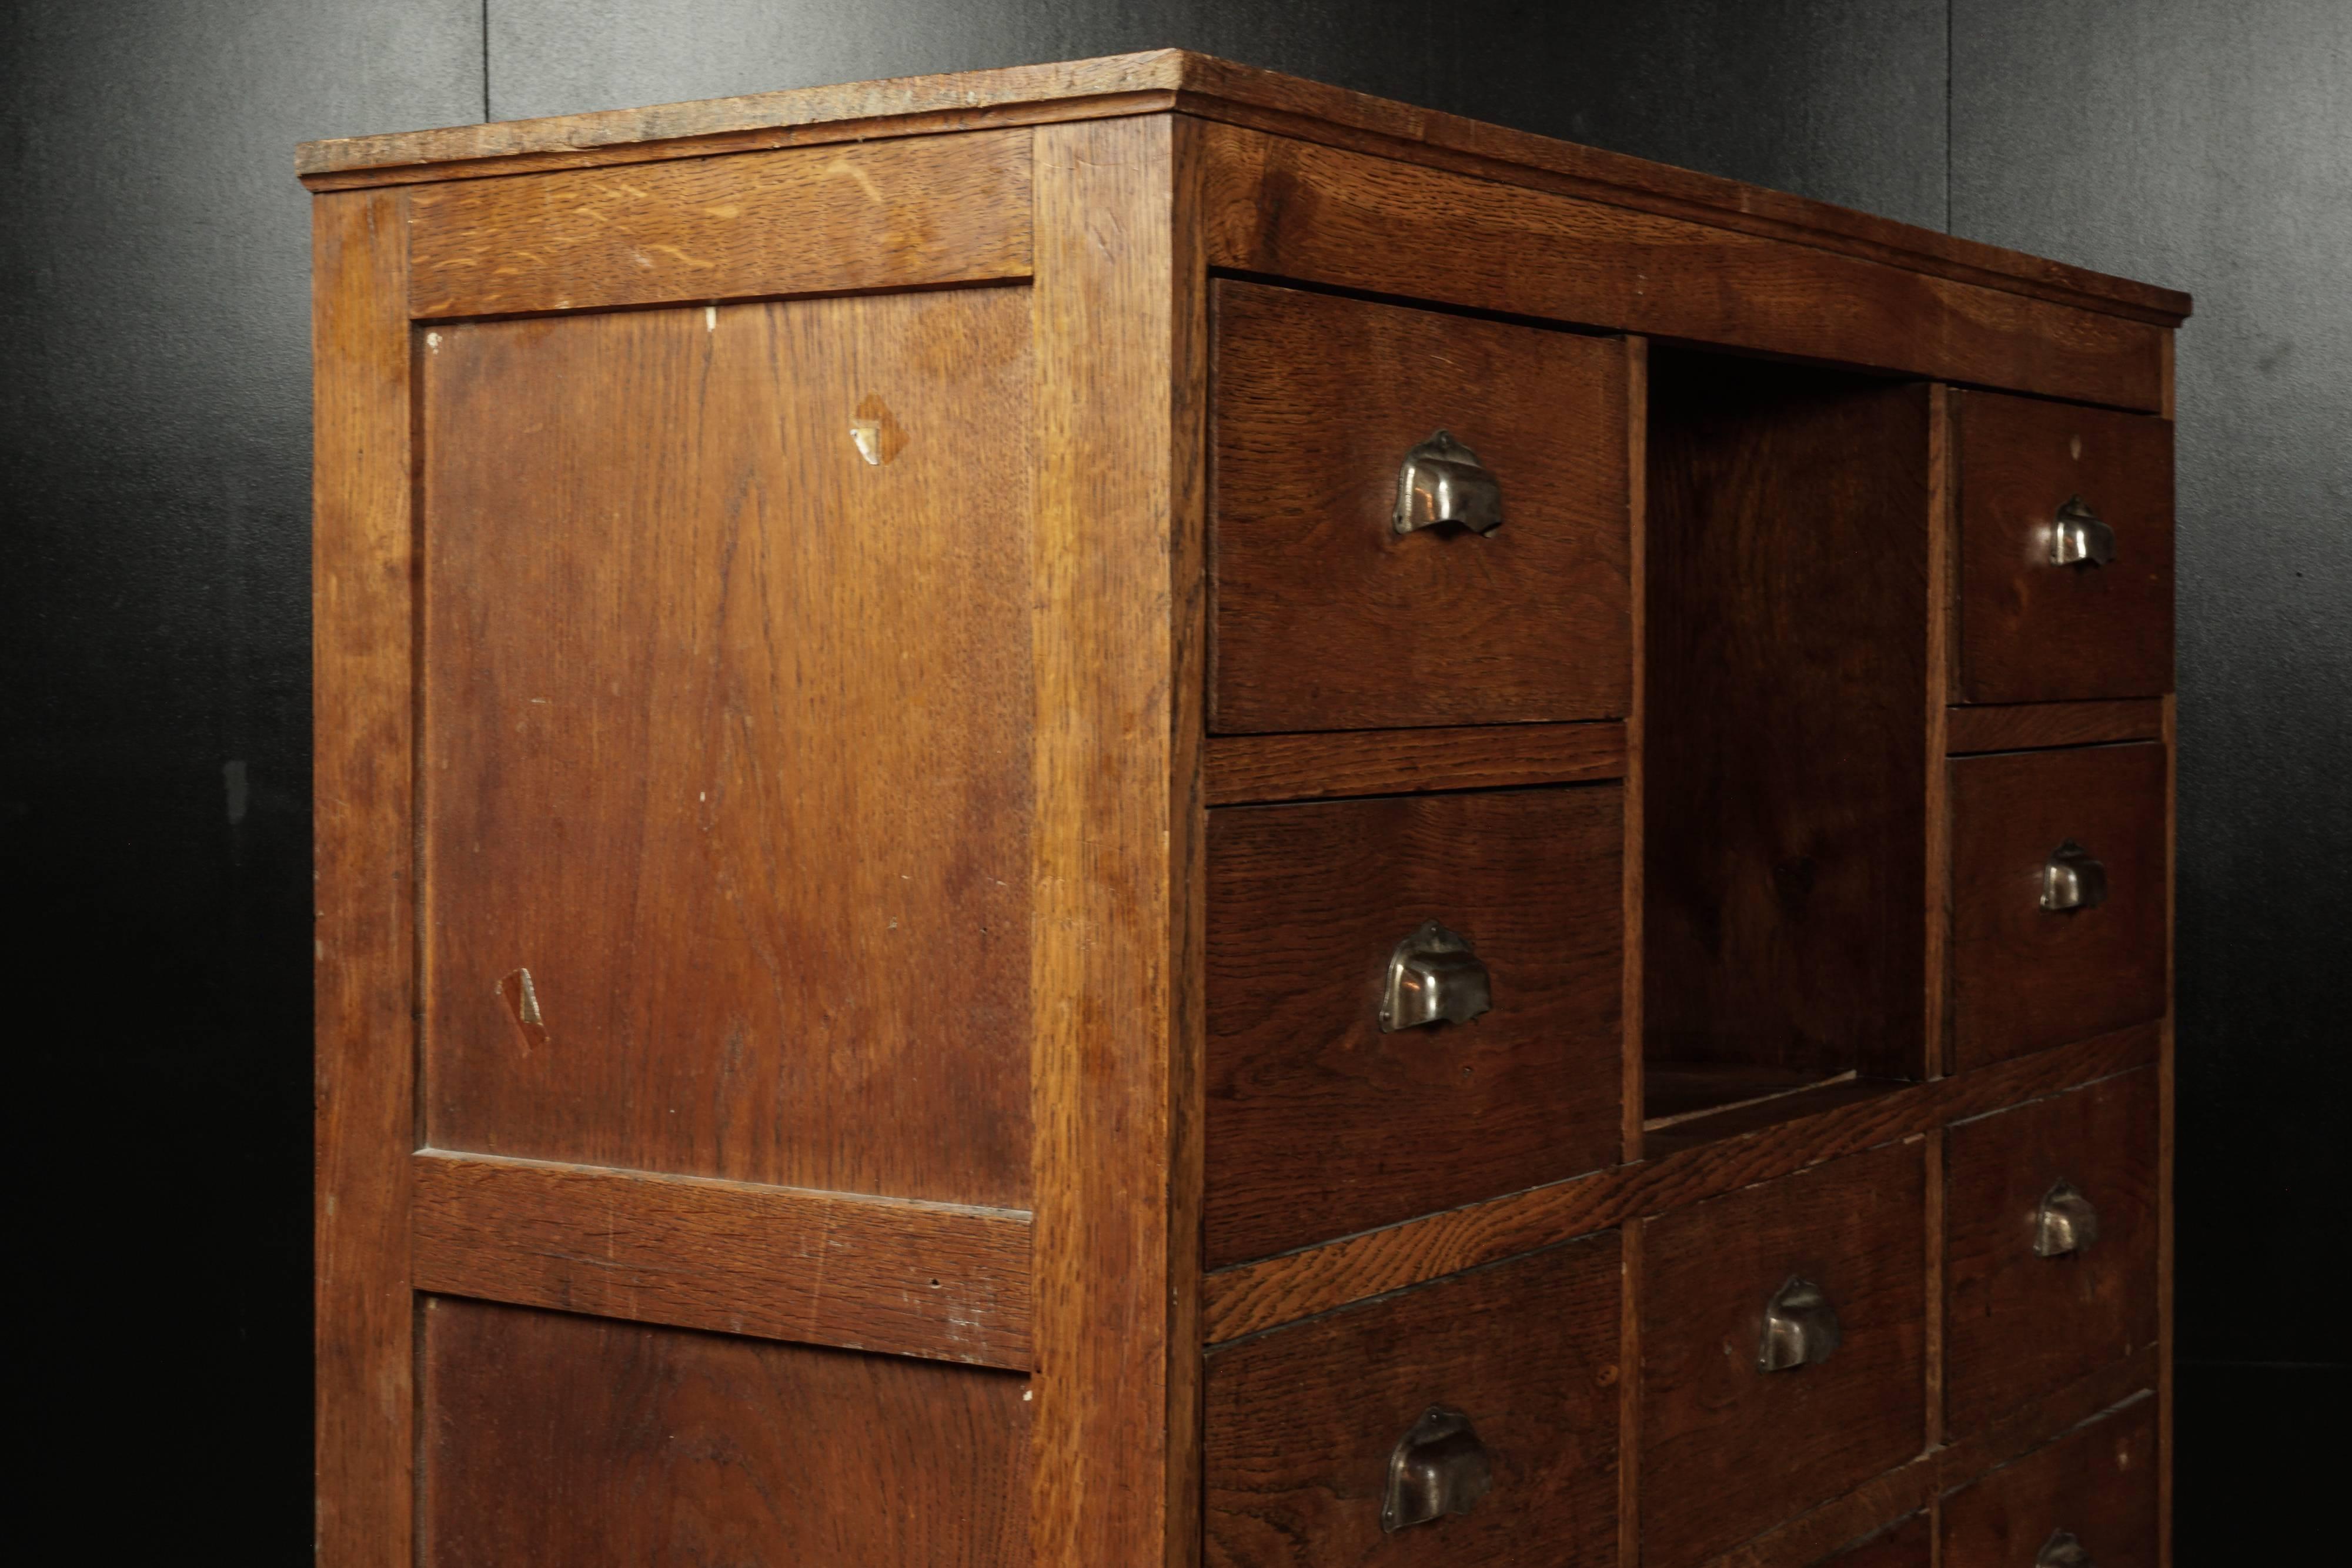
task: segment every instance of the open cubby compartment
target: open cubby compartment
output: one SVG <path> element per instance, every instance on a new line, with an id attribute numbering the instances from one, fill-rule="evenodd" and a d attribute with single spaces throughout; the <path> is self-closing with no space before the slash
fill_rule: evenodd
<path id="1" fill-rule="evenodd" d="M 1662 347 L 1652 354 L 1648 406 L 1643 755 L 1643 1113 L 1652 1151 L 1705 1139 L 1925 1076 L 1926 1009 L 1932 390 L 1927 385 Z"/>

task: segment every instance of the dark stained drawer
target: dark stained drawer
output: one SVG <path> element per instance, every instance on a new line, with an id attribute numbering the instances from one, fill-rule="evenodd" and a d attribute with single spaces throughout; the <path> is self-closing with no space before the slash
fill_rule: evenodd
<path id="1" fill-rule="evenodd" d="M 1820 1568 L 1932 1568 L 1934 1533 L 1928 1513 L 1916 1513 L 1864 1541 L 1821 1561 Z"/>
<path id="2" fill-rule="evenodd" d="M 1223 1568 L 1330 1568 L 1364 1563 L 1464 1568 L 1470 1564 L 1540 1563 L 1566 1568 L 1616 1563 L 1620 1243 L 1612 1232 L 1327 1314 L 1210 1352 L 1205 1375 L 1205 1561 Z M 1451 1504 L 1467 1508 L 1410 1523 L 1415 1515 Z M 1401 1471 L 1389 1526 L 1392 1471 Z"/>
<path id="3" fill-rule="evenodd" d="M 2158 1331 L 2157 1233 L 2158 1089 L 2155 1068 L 2143 1068 L 2095 1084 L 1952 1126 L 1947 1137 L 1945 1377 L 1948 1437 L 1971 1434 L 2018 1405 L 2054 1390 L 2155 1341 Z"/>
<path id="4" fill-rule="evenodd" d="M 1646 1568 L 1686 1568 L 1916 1456 L 1925 1442 L 1926 1180 L 1922 1145 L 1914 1141 L 1845 1158 L 1647 1221 L 1642 1282 L 1642 1560 Z M 1799 1333 L 1818 1355 L 1833 1313 L 1836 1344 L 1821 1359 L 1763 1369 L 1768 1342 L 1786 1363 L 1800 1350 Z M 1775 1337 L 1767 1320 L 1777 1301 L 1784 1331 Z"/>
<path id="5" fill-rule="evenodd" d="M 2166 1006 L 2168 902 L 2164 747 L 2137 744 L 1965 758 L 1948 763 L 1952 817 L 1952 1021 L 1954 1070 L 1964 1070 L 2160 1017 Z M 2076 908 L 2051 908 L 2072 896 L 2083 899 Z"/>
<path id="6" fill-rule="evenodd" d="M 1582 719 L 1624 715 L 1630 694 L 1628 351 L 1624 341 L 1225 280 L 1215 285 L 1212 727 L 1223 732 L 1274 732 Z M 1458 521 L 1397 532 L 1401 473 L 1409 455 L 1444 431 L 1499 486 L 1501 526 L 1485 534 Z"/>
<path id="7" fill-rule="evenodd" d="M 1622 789 L 1612 784 L 1215 810 L 1209 814 L 1207 924 L 1206 1257 L 1215 1268 L 1569 1176 L 1612 1163 L 1619 1149 Z M 1438 956 L 1461 979 L 1483 965 L 1493 1005 L 1482 1017 L 1382 1030 L 1382 1007 L 1401 947 L 1430 921 L 1466 941 L 1472 953 Z"/>
<path id="8" fill-rule="evenodd" d="M 1958 703 L 2003 703 L 2157 695 L 2172 689 L 2173 574 L 2172 424 L 2159 418 L 1972 391 L 1957 394 L 1959 537 Z M 2097 553 L 2111 542 L 2112 559 L 2061 561 L 2080 542 Z"/>
<path id="9" fill-rule="evenodd" d="M 1941 1511 L 1941 1568 L 2031 1568 L 2095 1563 L 2098 1568 L 2158 1568 L 2157 1400 L 2146 1396 L 2131 1405 L 2080 1428 L 1948 1496 Z M 2064 1551 L 2067 1536 L 2079 1546 L 2079 1557 Z"/>

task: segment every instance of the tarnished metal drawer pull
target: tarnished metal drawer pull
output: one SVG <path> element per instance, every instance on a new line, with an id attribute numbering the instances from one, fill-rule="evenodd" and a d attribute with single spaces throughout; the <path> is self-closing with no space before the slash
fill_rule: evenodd
<path id="1" fill-rule="evenodd" d="M 2034 1568 L 2095 1568 L 2093 1560 L 2077 1537 L 2071 1532 L 2061 1529 L 2054 1531 L 2042 1546 L 2034 1562 Z"/>
<path id="2" fill-rule="evenodd" d="M 1442 429 L 1407 453 L 1400 471 L 1391 528 L 1398 536 L 1440 524 L 1454 524 L 1483 536 L 1492 534 L 1503 522 L 1499 486 L 1493 474 L 1480 464 L 1475 453 Z"/>
<path id="3" fill-rule="evenodd" d="M 2108 893 L 2105 865 L 2076 842 L 2069 840 L 2058 846 L 2045 862 L 2040 906 L 2045 912 L 2067 912 L 2095 908 L 2105 903 Z"/>
<path id="4" fill-rule="evenodd" d="M 1465 1413 L 1433 1405 L 1400 1439 L 1391 1454 L 1381 1518 L 1383 1531 L 1391 1532 L 1439 1519 L 1446 1513 L 1465 1514 L 1488 1490 L 1493 1480 L 1488 1457 Z"/>
<path id="5" fill-rule="evenodd" d="M 1492 1009 L 1489 973 L 1465 938 L 1431 919 L 1399 942 L 1391 956 L 1380 1016 L 1380 1029 L 1386 1033 L 1441 1021 L 1464 1023 Z"/>
<path id="6" fill-rule="evenodd" d="M 1759 1370 L 1769 1374 L 1826 1361 L 1842 1344 L 1842 1330 L 1836 1311 L 1820 1286 L 1792 1275 L 1768 1302 L 1758 1361 Z"/>
<path id="7" fill-rule="evenodd" d="M 2036 1213 L 2033 1249 L 2036 1256 L 2046 1259 L 2063 1257 L 2084 1252 L 2099 1237 L 2098 1213 L 2086 1197 L 2069 1181 L 2060 1180 L 2044 1197 Z"/>
<path id="8" fill-rule="evenodd" d="M 2058 507 L 2052 527 L 2050 559 L 2053 564 L 2078 568 L 2109 566 L 2116 556 L 2115 532 L 2076 494 Z"/>

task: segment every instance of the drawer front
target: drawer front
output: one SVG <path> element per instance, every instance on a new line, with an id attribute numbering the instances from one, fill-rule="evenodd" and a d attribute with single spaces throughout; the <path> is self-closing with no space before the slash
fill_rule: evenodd
<path id="1" fill-rule="evenodd" d="M 1964 1070 L 2156 1019 L 2166 1008 L 2168 901 L 2165 750 L 2159 744 L 2137 744 L 1958 758 L 1948 764 L 1952 821 L 1952 1066 Z M 2070 890 L 2083 902 L 2073 908 L 2046 908 L 2045 901 L 2066 903 Z"/>
<path id="2" fill-rule="evenodd" d="M 2002 703 L 2156 695 L 2171 690 L 2173 632 L 2172 424 L 2162 419 L 1999 394 L 1969 392 L 1958 395 L 1959 617 L 1958 702 Z M 2056 559 L 2078 543 L 2095 552 L 2110 543 L 2113 556 L 2103 564 Z M 2062 516 L 2071 502 L 2089 511 L 2091 520 Z"/>
<path id="3" fill-rule="evenodd" d="M 1215 285 L 1213 727 L 1224 732 L 1273 732 L 1582 719 L 1624 715 L 1630 693 L 1628 361 L 1624 341 L 1231 281 Z M 1442 431 L 1468 451 L 1498 488 L 1501 526 L 1485 534 L 1456 521 L 1397 532 L 1401 472 L 1410 455 Z"/>
<path id="4" fill-rule="evenodd" d="M 1642 1560 L 1648 1568 L 1685 1568 L 1914 1458 L 1925 1444 L 1925 1175 L 1922 1145 L 1914 1142 L 1858 1155 L 1648 1221 L 1644 1233 L 1642 1300 Z M 1776 1371 L 1760 1366 L 1774 1315 L 1783 1323 Z M 1827 1322 L 1820 1301 L 1834 1315 L 1836 1343 L 1823 1354 Z M 1790 1289 L 1792 1280 L 1816 1288 L 1812 1303 Z"/>
<path id="5" fill-rule="evenodd" d="M 2153 1067 L 1953 1126 L 1947 1139 L 1945 1376 L 1948 1437 L 1971 1434 L 2009 1410 L 2153 1343 L 2158 1333 L 2157 1233 L 2158 1086 Z"/>
<path id="6" fill-rule="evenodd" d="M 1864 1542 L 1822 1561 L 1821 1568 L 1931 1568 L 1934 1533 L 1928 1513 L 1916 1513 Z"/>
<path id="7" fill-rule="evenodd" d="M 1616 1563 L 1620 1246 L 1612 1232 L 1325 1315 L 1211 1352 L 1205 1367 L 1205 1561 L 1237 1567 L 1394 1564 L 1425 1568 L 1540 1563 L 1567 1568 Z M 1386 1528 L 1394 1469 L 1404 1471 L 1389 1522 Z M 1487 1485 L 1472 1501 L 1481 1464 Z M 1461 1419 L 1424 1419 L 1435 1409 Z"/>
<path id="8" fill-rule="evenodd" d="M 2038 1564 L 2095 1563 L 2098 1568 L 2158 1568 L 2158 1465 L 2155 1398 L 2147 1397 L 2086 1426 L 1948 1496 L 1941 1510 L 1941 1568 L 2037 1568 Z M 2079 1558 L 2062 1550 L 2070 1534 L 2084 1553 Z"/>
<path id="9" fill-rule="evenodd" d="M 1586 1172 L 1613 1162 L 1618 1149 L 1622 990 L 1622 787 L 1607 785 L 1213 810 L 1208 829 L 1206 1243 L 1208 1265 L 1223 1266 Z M 1401 956 L 1408 980 L 1432 962 L 1462 986 L 1483 966 L 1491 1009 L 1473 1019 L 1383 1029 L 1382 1009 Z M 1467 943 L 1470 953 L 1414 958 L 1430 921 Z"/>

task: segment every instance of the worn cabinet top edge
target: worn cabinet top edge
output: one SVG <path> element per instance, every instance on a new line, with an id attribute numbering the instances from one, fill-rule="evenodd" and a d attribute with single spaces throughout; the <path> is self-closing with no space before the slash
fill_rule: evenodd
<path id="1" fill-rule="evenodd" d="M 678 104 L 305 142 L 297 150 L 296 172 L 313 190 L 492 176 L 539 170 L 698 156 L 805 142 L 835 141 L 1176 110 L 1341 145 L 1814 246 L 2170 328 L 2189 314 L 2189 296 L 1724 178 L 1433 111 L 1177 48 L 1091 59 L 801 89 Z"/>

